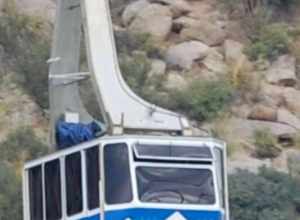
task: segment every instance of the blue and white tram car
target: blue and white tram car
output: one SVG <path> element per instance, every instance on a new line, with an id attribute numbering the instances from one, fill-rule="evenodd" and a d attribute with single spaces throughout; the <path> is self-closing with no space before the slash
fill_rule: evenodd
<path id="1" fill-rule="evenodd" d="M 24 220 L 144 220 L 229 220 L 226 169 L 226 158 L 225 143 L 208 138 L 126 136 L 118 137 L 104 137 L 27 163 L 24 169 L 24 183 L 23 187 L 24 195 Z"/>

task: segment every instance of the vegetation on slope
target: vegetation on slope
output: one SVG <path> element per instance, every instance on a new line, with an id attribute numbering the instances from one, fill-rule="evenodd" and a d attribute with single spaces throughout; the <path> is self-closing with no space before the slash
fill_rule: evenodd
<path id="1" fill-rule="evenodd" d="M 209 82 L 195 81 L 187 88 L 180 91 L 172 90 L 165 90 L 162 85 L 163 81 L 160 77 L 152 78 L 148 76 L 150 65 L 148 58 L 158 58 L 162 56 L 162 52 L 154 46 L 145 35 L 134 36 L 124 32 L 122 36 L 117 36 L 117 45 L 121 54 L 121 67 L 125 74 L 125 78 L 131 87 L 140 95 L 157 104 L 179 110 L 193 118 L 201 121 L 213 118 L 225 109 L 227 104 L 232 100 L 233 94 L 232 86 L 223 81 Z M 5 1 L 7 5 L 0 21 L 0 42 L 9 58 L 12 66 L 21 78 L 20 82 L 37 103 L 45 109 L 48 105 L 47 80 L 47 66 L 45 62 L 49 54 L 49 40 L 44 31 L 47 24 L 43 19 L 22 14 L 17 11 L 11 1 Z M 230 191 L 231 213 L 234 220 L 263 220 L 269 218 L 273 220 L 287 220 L 294 219 L 300 208 L 299 182 L 290 176 L 273 170 L 262 169 L 257 175 L 246 171 L 240 171 L 229 177 L 230 183 Z M 11 219 L 17 220 L 22 219 L 21 179 L 20 170 L 23 161 L 29 159 L 37 157 L 47 152 L 46 146 L 38 139 L 30 128 L 20 128 L 12 133 L 4 142 L 0 143 L 0 219 L 6 220 Z M 271 59 L 287 51 L 291 35 L 283 26 L 272 26 L 265 32 L 260 32 L 252 39 L 248 49 L 249 56 L 255 59 Z M 256 150 L 261 157 L 268 157 L 273 156 L 274 138 L 261 131 L 256 133 L 256 144 L 261 147 Z M 272 7 L 278 7 L 284 4 L 294 4 L 290 1 L 276 0 L 278 1 L 269 1 Z M 143 56 L 133 55 L 135 50 L 146 51 Z M 162 95 L 156 91 L 163 91 Z"/>
<path id="2" fill-rule="evenodd" d="M 23 163 L 28 160 L 38 157 L 47 153 L 48 149 L 46 145 L 37 137 L 32 129 L 27 127 L 22 127 L 12 132 L 4 141 L 0 143 L 0 211 L 0 219 L 3 220 L 23 220 L 22 203 L 22 173 Z"/>
<path id="3" fill-rule="evenodd" d="M 287 174 L 278 172 L 271 169 L 262 168 L 256 176 L 256 174 L 241 170 L 229 177 L 230 207 L 233 220 L 263 220 L 267 219 L 278 220 L 286 220 L 295 219 L 299 216 L 300 189 L 299 187 L 300 181 L 292 178 Z"/>
<path id="4" fill-rule="evenodd" d="M 48 67 L 46 63 L 50 53 L 49 50 L 49 35 L 47 31 L 50 27 L 49 23 L 45 21 L 42 17 L 36 16 L 36 17 L 23 14 L 17 10 L 14 1 L 10 0 L 4 1 L 3 13 L 1 14 L 0 29 L 0 44 L 4 49 L 7 59 L 8 57 L 7 63 L 9 63 L 11 68 L 17 73 L 19 82 L 42 108 L 48 108 Z"/>

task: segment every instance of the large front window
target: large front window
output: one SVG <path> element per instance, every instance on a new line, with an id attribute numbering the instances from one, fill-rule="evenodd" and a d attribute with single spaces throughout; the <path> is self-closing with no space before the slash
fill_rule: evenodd
<path id="1" fill-rule="evenodd" d="M 213 176 L 211 170 L 207 169 L 182 168 L 160 167 L 154 167 L 143 166 L 136 168 L 137 181 L 138 185 L 138 195 L 141 202 L 157 203 L 184 204 L 210 205 L 215 203 L 215 198 Z"/>

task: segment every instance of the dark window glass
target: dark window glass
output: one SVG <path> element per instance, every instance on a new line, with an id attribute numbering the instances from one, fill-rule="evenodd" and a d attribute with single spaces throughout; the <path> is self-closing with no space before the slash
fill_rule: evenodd
<path id="1" fill-rule="evenodd" d="M 60 171 L 60 167 L 59 160 L 55 160 L 45 164 L 45 183 L 46 205 L 46 219 L 49 220 L 55 220 L 60 219 L 62 214 L 61 205 L 61 190 Z"/>
<path id="2" fill-rule="evenodd" d="M 155 167 L 140 167 L 136 169 L 139 197 L 142 202 L 160 203 L 183 204 L 199 204 L 203 205 L 214 204 L 215 202 L 214 183 L 212 173 L 210 170 L 202 169 L 169 168 Z"/>
<path id="3" fill-rule="evenodd" d="M 42 187 L 42 176 L 41 165 L 37 167 L 31 168 L 29 171 L 29 190 L 30 210 L 30 219 L 33 220 L 39 220 L 43 219 L 43 206 Z"/>
<path id="4" fill-rule="evenodd" d="M 138 154 L 141 158 L 146 156 L 147 157 L 166 157 L 187 158 L 197 158 L 202 159 L 206 158 L 208 159 L 212 159 L 212 154 L 209 148 L 204 146 L 202 147 L 181 146 L 156 145 L 138 145 L 134 148 L 136 148 Z"/>
<path id="5" fill-rule="evenodd" d="M 104 160 L 105 182 L 105 192 L 106 202 L 109 204 L 117 204 L 129 202 L 132 200 L 132 193 L 130 176 L 129 161 L 128 149 L 126 144 L 120 143 L 122 144 L 114 144 L 106 145 L 104 149 Z"/>
<path id="6" fill-rule="evenodd" d="M 83 207 L 82 191 L 81 164 L 81 156 L 80 152 L 69 155 L 69 156 L 66 157 L 65 163 L 66 175 L 66 184 L 67 206 L 67 214 L 69 215 L 73 215 L 82 211 Z"/>
<path id="7" fill-rule="evenodd" d="M 87 182 L 88 202 L 88 207 L 90 210 L 99 207 L 99 182 L 100 178 L 99 159 L 99 147 L 97 146 L 86 151 L 86 160 L 87 178 Z"/>

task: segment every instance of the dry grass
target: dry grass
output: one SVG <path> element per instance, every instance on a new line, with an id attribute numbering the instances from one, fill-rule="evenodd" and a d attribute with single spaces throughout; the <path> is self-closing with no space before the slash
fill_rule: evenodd
<path id="1" fill-rule="evenodd" d="M 214 121 L 212 131 L 214 136 L 225 141 L 227 144 L 227 152 L 229 157 L 233 156 L 241 146 L 242 140 L 238 138 L 234 132 L 231 128 L 228 122 L 229 121 L 231 116 L 230 115 L 229 113 L 225 113 L 219 118 Z"/>

